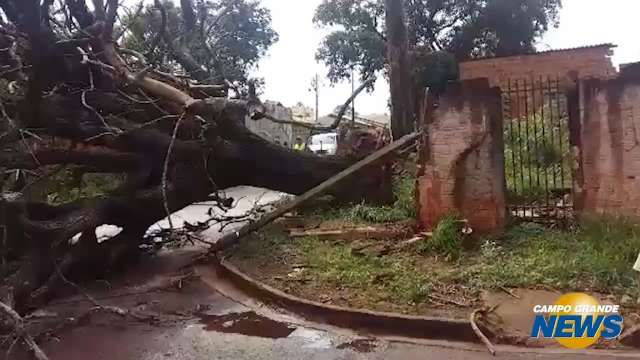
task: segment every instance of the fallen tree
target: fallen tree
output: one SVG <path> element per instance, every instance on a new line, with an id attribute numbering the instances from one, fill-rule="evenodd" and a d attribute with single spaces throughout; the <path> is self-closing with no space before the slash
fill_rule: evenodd
<path id="1" fill-rule="evenodd" d="M 168 214 L 195 202 L 213 198 L 222 207 L 228 206 L 228 200 L 216 195 L 219 190 L 238 185 L 252 185 L 299 195 L 346 169 L 357 159 L 324 158 L 294 151 L 272 144 L 247 130 L 244 124 L 247 116 L 258 122 L 264 115 L 251 85 L 245 97 L 229 98 L 228 93 L 234 84 L 228 81 L 210 83 L 187 51 L 172 44 L 162 21 L 153 44 L 164 41 L 175 73 L 153 67 L 144 53 L 123 47 L 118 41 L 126 25 L 118 21 L 120 6 L 118 0 L 93 0 L 93 12 L 84 0 L 0 0 L 4 19 L 0 23 L 0 99 L 0 169 L 16 177 L 8 180 L 3 175 L 0 204 L 2 251 L 0 301 L 21 314 L 48 301 L 65 273 L 71 278 L 91 277 L 127 263 L 138 255 L 147 229 Z M 19 194 L 30 184 L 29 177 L 45 178 L 67 165 L 88 173 L 122 174 L 126 180 L 109 194 L 55 205 L 31 200 Z M 385 166 L 376 166 L 365 176 L 352 177 L 331 191 L 336 197 L 349 200 L 367 197 L 380 200 L 390 197 Z M 119 230 L 109 241 L 98 241 L 96 230 L 106 224 Z M 164 6 L 156 0 L 157 10 L 166 16 Z"/>

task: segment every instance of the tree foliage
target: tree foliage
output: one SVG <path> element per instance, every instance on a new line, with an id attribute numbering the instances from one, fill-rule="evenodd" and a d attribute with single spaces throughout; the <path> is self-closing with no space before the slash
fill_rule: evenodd
<path id="1" fill-rule="evenodd" d="M 410 47 L 425 53 L 444 51 L 453 54 L 458 61 L 469 58 L 494 55 L 500 56 L 532 52 L 537 39 L 551 27 L 557 24 L 561 0 L 405 0 Z M 347 78 L 352 69 L 358 69 L 364 79 L 384 69 L 386 33 L 384 22 L 384 0 L 324 0 L 316 11 L 314 22 L 318 25 L 332 30 L 324 39 L 317 53 L 317 58 L 329 66 L 328 77 L 334 82 Z M 435 60 L 444 58 L 438 55 Z M 439 65 L 444 68 L 451 65 Z"/>
<path id="2" fill-rule="evenodd" d="M 250 0 L 197 0 L 194 4 L 189 1 L 182 0 L 179 8 L 172 0 L 162 0 L 166 20 L 165 27 L 171 38 L 171 44 L 156 41 L 163 26 L 163 15 L 158 6 L 151 4 L 147 5 L 142 14 L 130 16 L 129 31 L 125 34 L 124 46 L 144 53 L 157 64 L 164 67 L 167 71 L 179 65 L 172 61 L 171 47 L 190 55 L 205 73 L 207 82 L 221 84 L 225 79 L 242 86 L 257 79 L 251 79 L 250 72 L 272 44 L 278 40 L 278 34 L 272 29 L 270 11 L 260 5 L 260 1 Z"/>

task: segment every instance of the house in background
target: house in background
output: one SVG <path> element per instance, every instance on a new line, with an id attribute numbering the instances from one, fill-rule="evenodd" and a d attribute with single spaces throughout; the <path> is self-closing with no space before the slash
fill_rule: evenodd
<path id="1" fill-rule="evenodd" d="M 254 120 L 248 117 L 244 120 L 247 128 L 256 134 L 269 141 L 291 148 L 299 136 L 306 144 L 312 135 L 321 133 L 310 129 L 314 126 L 326 127 L 332 125 L 337 117 L 337 112 L 320 118 L 316 125 L 315 121 L 315 111 L 300 102 L 291 108 L 286 107 L 279 102 L 271 101 L 265 101 L 264 105 L 266 112 L 274 118 L 289 122 L 285 124 L 266 119 Z M 348 111 L 344 116 L 338 128 L 334 130 L 324 131 L 325 133 L 336 132 L 339 136 L 339 142 L 345 139 L 347 134 L 354 131 L 370 134 L 383 134 L 389 131 L 390 116 L 386 114 L 378 114 L 364 115 L 356 114 L 355 119 Z"/>
<path id="2" fill-rule="evenodd" d="M 390 117 L 386 114 L 375 114 L 363 115 L 356 113 L 355 119 L 350 112 L 347 112 L 341 121 L 339 128 L 343 130 L 346 129 L 376 130 L 381 129 L 389 129 Z M 329 115 L 320 118 L 318 122 L 320 126 L 329 126 L 333 124 L 337 117 L 337 111 Z"/>
<path id="3" fill-rule="evenodd" d="M 286 124 L 274 122 L 268 119 L 252 120 L 249 116 L 245 120 L 245 124 L 247 128 L 256 134 L 269 141 L 290 148 L 292 147 L 297 137 L 301 137 L 305 141 L 310 135 L 310 126 L 313 125 L 313 117 L 308 114 L 310 110 L 300 103 L 292 108 L 288 108 L 278 102 L 270 101 L 265 101 L 264 105 L 266 112 L 274 118 L 291 122 Z"/>

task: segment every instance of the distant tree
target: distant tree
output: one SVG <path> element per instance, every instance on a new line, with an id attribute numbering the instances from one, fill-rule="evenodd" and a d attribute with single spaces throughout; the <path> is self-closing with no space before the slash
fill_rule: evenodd
<path id="1" fill-rule="evenodd" d="M 162 10 L 157 3 L 148 5 L 140 16 L 132 15 L 129 21 L 124 20 L 129 26 L 124 38 L 124 47 L 135 49 L 145 54 L 155 63 L 168 69 L 182 67 L 195 78 L 204 82 L 221 84 L 226 80 L 236 83 L 241 86 L 256 80 L 250 78 L 250 71 L 273 43 L 278 40 L 278 34 L 272 29 L 270 11 L 260 5 L 259 1 L 249 0 L 181 0 L 179 8 L 171 0 L 161 0 Z M 169 42 L 160 40 L 162 28 L 166 32 Z M 183 58 L 176 61 L 176 55 Z"/>
<path id="2" fill-rule="evenodd" d="M 438 62 L 437 69 L 448 72 L 452 69 L 451 62 L 482 56 L 527 53 L 534 51 L 535 41 L 551 27 L 557 25 L 561 0 L 405 0 L 405 6 L 409 45 L 416 52 L 422 53 L 421 58 L 432 65 Z M 352 68 L 359 69 L 361 78 L 367 78 L 384 69 L 386 62 L 385 0 L 324 0 L 316 11 L 314 22 L 333 31 L 325 37 L 318 50 L 317 58 L 329 66 L 328 78 L 334 82 L 348 79 Z M 426 55 L 438 52 L 433 59 Z M 422 74 L 420 76 L 435 76 Z"/>

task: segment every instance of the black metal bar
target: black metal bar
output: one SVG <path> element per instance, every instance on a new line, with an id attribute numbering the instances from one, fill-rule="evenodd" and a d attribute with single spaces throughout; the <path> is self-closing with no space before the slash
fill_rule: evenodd
<path id="1" fill-rule="evenodd" d="M 509 111 L 508 117 L 510 137 L 511 156 L 513 177 L 511 186 L 513 189 L 512 197 L 518 198 L 517 174 L 516 165 L 515 146 L 516 138 L 514 135 L 514 127 L 513 120 L 514 122 L 512 111 L 513 110 L 512 103 L 512 95 L 511 78 L 508 81 L 508 97 L 506 98 L 510 103 L 508 111 Z M 517 216 L 519 208 L 517 202 L 512 199 L 508 200 L 514 204 L 514 210 Z"/>
<path id="2" fill-rule="evenodd" d="M 550 120 L 549 122 L 552 128 L 551 130 L 552 132 L 551 139 L 552 143 L 551 145 L 555 150 L 556 146 L 556 142 L 555 139 L 556 137 L 554 112 L 554 108 L 553 103 L 555 91 L 552 91 L 551 77 L 547 77 L 547 81 L 549 92 L 549 98 L 548 96 L 549 104 L 549 116 Z M 554 164 L 552 171 L 553 189 L 557 191 L 557 171 Z"/>
<path id="3" fill-rule="evenodd" d="M 536 91 L 538 91 L 535 84 L 535 79 L 531 75 L 531 81 L 532 107 L 532 111 L 534 130 L 534 155 L 536 182 L 536 189 L 535 193 L 536 195 L 535 206 L 540 206 L 538 196 L 538 192 L 541 188 L 540 183 L 540 177 L 539 158 L 538 160 L 540 146 L 539 148 L 538 127 L 537 105 L 536 100 Z M 534 165 L 532 164 L 532 170 Z"/>
<path id="4" fill-rule="evenodd" d="M 523 199 L 525 196 L 525 191 L 524 186 L 525 182 L 524 175 L 524 170 L 522 134 L 521 110 L 520 106 L 519 87 L 519 80 L 516 79 L 516 113 L 518 132 L 518 142 L 519 172 L 522 187 L 522 191 Z M 526 207 L 523 203 L 523 217 L 526 217 Z"/>
<path id="5" fill-rule="evenodd" d="M 542 98 L 540 102 L 541 104 L 540 110 L 541 114 L 542 124 L 542 145 L 546 152 L 547 148 L 547 141 L 546 132 L 547 120 L 545 117 L 545 110 L 546 100 L 545 98 L 546 90 L 551 90 L 546 88 L 542 76 L 540 76 L 540 87 Z M 548 164 L 544 164 L 544 183 L 545 201 L 546 213 L 549 214 L 549 187 L 548 168 Z M 553 132 L 549 133 L 553 136 Z"/>
<path id="6" fill-rule="evenodd" d="M 525 108 L 525 129 L 526 149 L 528 172 L 528 177 L 529 183 L 528 194 L 526 204 L 529 208 L 531 204 L 530 197 L 533 186 L 532 166 L 530 145 L 529 118 L 530 113 L 528 97 L 525 92 L 524 102 Z M 523 79 L 525 90 L 527 87 L 527 78 Z M 533 211 L 530 208 L 529 211 Z"/>
<path id="7" fill-rule="evenodd" d="M 559 76 L 556 80 L 556 85 L 558 90 L 556 93 L 556 98 L 558 109 L 558 117 L 559 129 L 560 143 L 561 161 L 560 165 L 561 173 L 561 184 L 562 190 L 560 194 L 562 194 L 561 198 L 560 203 L 563 208 L 565 207 L 564 195 L 563 195 L 565 188 L 565 173 L 564 168 L 565 162 L 564 141 L 563 122 L 566 118 L 563 114 L 560 101 L 562 96 L 565 94 L 561 94 L 560 87 L 560 80 Z M 558 215 L 560 218 L 560 213 L 558 210 Z"/>

